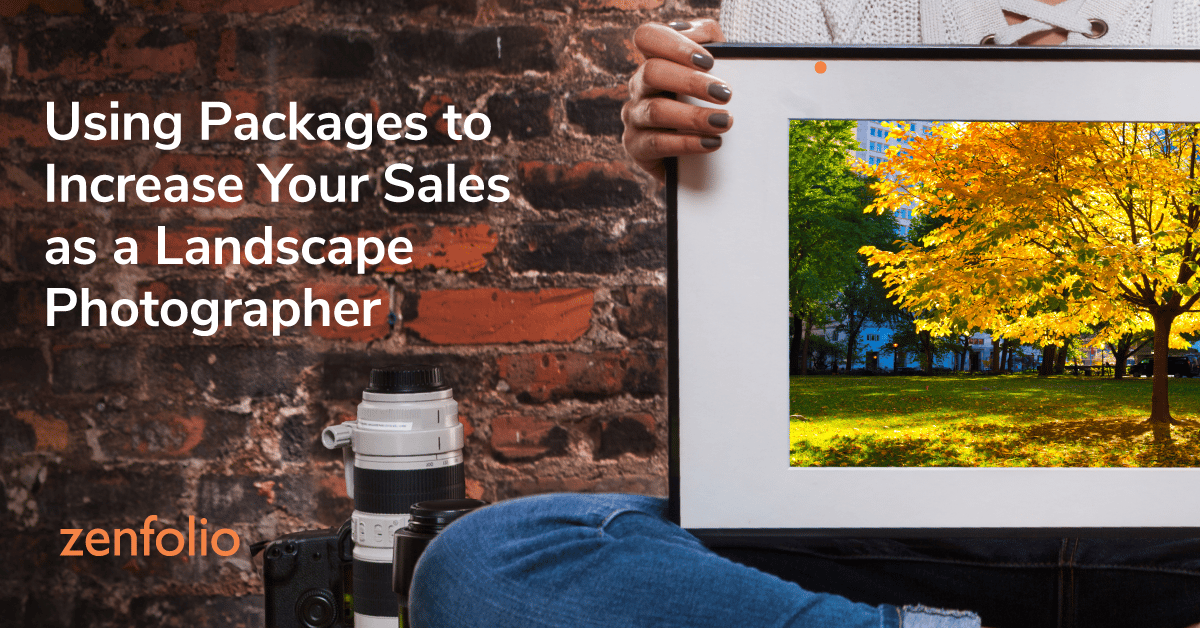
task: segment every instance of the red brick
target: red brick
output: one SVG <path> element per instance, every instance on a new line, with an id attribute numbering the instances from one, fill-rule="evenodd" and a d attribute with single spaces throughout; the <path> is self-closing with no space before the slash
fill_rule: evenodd
<path id="1" fill-rule="evenodd" d="M 465 489 L 466 497 L 470 499 L 483 499 L 484 490 L 483 486 L 478 480 L 471 478 L 465 478 Z"/>
<path id="2" fill-rule="evenodd" d="M 644 58 L 637 50 L 632 41 L 630 28 L 606 27 L 588 31 L 582 35 L 582 50 L 593 62 L 612 73 L 618 75 L 623 75 L 632 73 Z"/>
<path id="3" fill-rule="evenodd" d="M 160 48 L 139 46 L 138 42 L 149 33 L 149 29 L 139 27 L 119 26 L 98 56 L 83 58 L 74 55 L 64 59 L 54 68 L 31 70 L 29 66 L 29 52 L 23 44 L 17 47 L 16 73 L 25 78 L 40 80 L 54 77 L 99 80 L 119 77 L 135 80 L 141 80 L 182 73 L 197 67 L 197 44 L 193 40 Z"/>
<path id="4" fill-rule="evenodd" d="M 102 445 L 116 455 L 121 456 L 157 459 L 184 458 L 196 457 L 196 448 L 204 440 L 206 424 L 204 417 L 197 413 L 185 415 L 162 414 L 142 417 L 114 427 L 101 436 Z"/>
<path id="5" fill-rule="evenodd" d="M 464 412 L 461 404 L 460 403 L 458 418 L 464 429 L 464 439 L 469 438 L 475 431 L 472 423 Z"/>
<path id="6" fill-rule="evenodd" d="M 301 26 L 285 27 L 256 22 L 256 29 L 238 29 L 235 52 L 238 72 L 243 77 L 271 83 L 294 78 L 369 80 L 372 76 L 377 59 L 373 38 L 361 30 L 332 27 L 316 31 Z M 324 27 L 324 20 L 308 18 L 307 23 Z"/>
<path id="7" fill-rule="evenodd" d="M 237 32 L 233 30 L 223 30 L 220 34 L 216 72 L 217 79 L 225 81 L 236 81 L 242 79 L 237 66 Z"/>
<path id="8" fill-rule="evenodd" d="M 22 139 L 27 147 L 42 148 L 50 145 L 50 137 L 43 123 L 38 120 L 34 120 L 6 113 L 0 113 L 0 145 L 10 146 L 18 139 Z"/>
<path id="9" fill-rule="evenodd" d="M 493 94 L 487 101 L 486 109 L 492 124 L 492 136 L 505 140 L 524 140 L 549 136 L 553 131 L 554 97 L 550 93 L 534 92 L 524 89 L 512 92 Z"/>
<path id="10" fill-rule="evenodd" d="M 487 261 L 485 255 L 494 251 L 498 243 L 498 235 L 486 224 L 462 226 L 436 226 L 429 230 L 418 230 L 409 226 L 399 228 L 400 235 L 408 238 L 413 245 L 413 251 L 409 256 L 412 261 L 404 265 L 396 264 L 386 259 L 375 268 L 376 272 L 402 272 L 430 267 L 459 272 L 476 272 L 486 267 Z M 370 234 L 363 232 L 361 236 L 374 235 L 382 238 L 386 244 L 390 235 Z"/>
<path id="11" fill-rule="evenodd" d="M 36 436 L 36 449 L 63 452 L 69 448 L 70 427 L 65 420 L 45 417 L 29 410 L 16 410 L 13 416 L 32 427 Z"/>
<path id="12" fill-rule="evenodd" d="M 595 445 L 594 455 L 597 460 L 616 458 L 628 453 L 643 457 L 647 457 L 653 454 L 657 446 L 655 435 L 657 428 L 653 415 L 645 413 L 637 413 L 616 417 L 609 417 L 595 421 L 591 430 Z"/>
<path id="13" fill-rule="evenodd" d="M 180 11 L 198 13 L 265 13 L 278 11 L 300 5 L 300 0 L 131 0 L 129 4 L 157 13 L 165 13 L 175 11 Z"/>
<path id="14" fill-rule="evenodd" d="M 420 294 L 416 318 L 407 324 L 408 328 L 426 340 L 438 344 L 497 344 L 527 342 L 571 342 L 582 336 L 589 328 L 594 297 L 591 291 L 583 289 L 548 289 L 532 292 L 507 291 L 485 288 L 463 290 L 427 291 Z"/>
<path id="15" fill-rule="evenodd" d="M 499 375 L 522 400 L 542 402 L 571 397 L 590 399 L 627 394 L 639 396 L 651 395 L 659 391 L 664 374 L 661 357 L 656 354 L 645 354 L 623 351 L 585 354 L 570 352 L 514 354 L 500 356 L 497 361 Z"/>
<path id="16" fill-rule="evenodd" d="M 613 310 L 620 332 L 630 338 L 645 338 L 653 340 L 665 340 L 667 335 L 666 296 L 665 288 L 657 286 L 635 286 L 626 288 L 623 292 L 627 305 L 617 305 Z"/>
<path id="17" fill-rule="evenodd" d="M 534 161 L 521 163 L 519 167 L 522 193 L 531 204 L 542 209 L 606 209 L 631 206 L 643 201 L 644 194 L 638 179 L 625 164 L 617 162 L 582 162 L 569 166 Z"/>
<path id="18" fill-rule="evenodd" d="M 321 324 L 320 309 L 315 309 L 313 324 L 311 328 L 312 333 L 325 339 L 368 342 L 386 337 L 390 329 L 388 322 L 388 314 L 390 310 L 390 299 L 387 290 L 374 284 L 358 285 L 348 285 L 333 283 L 307 283 L 292 297 L 302 308 L 304 303 L 303 288 L 311 288 L 313 300 L 322 299 L 328 303 L 329 313 L 329 326 Z M 358 302 L 358 315 L 345 317 L 357 321 L 357 325 L 351 327 L 339 325 L 333 315 L 337 303 L 344 299 L 348 299 Z M 371 326 L 363 326 L 365 301 L 377 299 L 383 302 L 371 308 Z"/>
<path id="19" fill-rule="evenodd" d="M 538 417 L 518 415 L 502 415 L 493 419 L 491 425 L 491 444 L 493 451 L 504 458 L 512 460 L 536 458 L 564 454 L 569 441 L 569 436 L 565 429 L 548 420 Z"/>
<path id="20" fill-rule="evenodd" d="M 447 105 L 454 105 L 453 98 L 443 94 L 435 94 L 430 96 L 422 106 L 422 112 L 426 117 L 427 124 L 430 120 L 434 122 L 433 128 L 439 133 L 444 136 L 448 136 L 448 130 L 447 121 L 442 116 L 446 109 Z M 461 111 L 461 107 L 456 107 L 456 111 Z"/>
<path id="21" fill-rule="evenodd" d="M 622 106 L 628 98 L 628 90 L 625 86 L 618 88 L 596 88 L 584 91 L 574 95 L 566 102 L 566 110 L 568 121 L 590 135 L 608 135 L 619 137 L 624 129 L 621 119 Z"/>
<path id="22" fill-rule="evenodd" d="M 627 493 L 649 495 L 667 495 L 666 474 L 661 472 L 642 475 L 621 475 L 609 473 L 603 473 L 596 476 L 572 476 L 558 477 L 530 474 L 510 480 L 498 481 L 489 499 L 496 501 L 522 496 L 547 493 L 575 492 L 598 493 Z"/>
<path id="23" fill-rule="evenodd" d="M 42 12 L 49 14 L 60 14 L 64 13 L 81 14 L 86 11 L 84 0 L 11 0 L 0 4 L 0 17 L 14 17 L 27 12 L 35 5 Z"/>

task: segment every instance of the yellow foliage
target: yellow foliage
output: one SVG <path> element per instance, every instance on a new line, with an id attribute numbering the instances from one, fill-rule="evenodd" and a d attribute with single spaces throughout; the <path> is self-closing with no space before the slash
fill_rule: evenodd
<path id="1" fill-rule="evenodd" d="M 1199 125 L 1131 123 L 973 122 L 938 124 L 924 137 L 899 124 L 890 130 L 906 142 L 878 166 L 858 165 L 859 172 L 878 179 L 876 201 L 867 211 L 912 210 L 915 220 L 936 224 L 924 237 L 894 253 L 868 247 L 863 249 L 902 307 L 926 315 L 919 325 L 939 335 L 975 328 L 1032 343 L 1044 343 L 1103 327 L 1105 335 L 1153 327 L 1155 316 L 1173 319 L 1172 345 L 1187 345 L 1178 333 L 1200 331 L 1200 317 L 1191 312 L 1200 296 L 1200 233 L 1200 195 L 1196 158 Z"/>

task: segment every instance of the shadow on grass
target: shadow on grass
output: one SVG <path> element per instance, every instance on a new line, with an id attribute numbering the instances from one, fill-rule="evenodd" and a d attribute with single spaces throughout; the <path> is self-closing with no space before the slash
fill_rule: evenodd
<path id="1" fill-rule="evenodd" d="M 1043 423 L 1031 427 L 1026 430 L 1026 436 L 1054 441 L 1078 441 L 1086 439 L 1103 438 L 1103 439 L 1118 438 L 1133 440 L 1148 434 L 1152 435 L 1152 427 L 1145 418 L 1112 417 L 1070 420 L 1056 420 Z M 1194 428 L 1200 426 L 1199 422 L 1188 420 L 1177 420 L 1177 424 Z"/>
<path id="2" fill-rule="evenodd" d="M 962 423 L 939 430 L 890 434 L 867 433 L 835 436 L 820 446 L 801 441 L 792 443 L 792 466 L 867 467 L 1192 467 L 1200 463 L 1200 423 L 1188 420 L 1173 428 L 1173 442 L 1155 444 L 1150 428 L 1143 419 L 1114 418 L 1109 419 L 1061 420 L 1030 426 L 996 423 Z"/>

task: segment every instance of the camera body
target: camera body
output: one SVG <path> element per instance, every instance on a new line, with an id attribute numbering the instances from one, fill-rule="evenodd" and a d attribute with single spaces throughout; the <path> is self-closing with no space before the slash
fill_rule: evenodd
<path id="1" fill-rule="evenodd" d="M 340 528 L 302 531 L 285 535 L 269 543 L 265 548 L 263 564 L 266 626 L 276 628 L 348 628 L 354 625 L 350 596 L 352 581 L 352 547 L 349 522 Z"/>

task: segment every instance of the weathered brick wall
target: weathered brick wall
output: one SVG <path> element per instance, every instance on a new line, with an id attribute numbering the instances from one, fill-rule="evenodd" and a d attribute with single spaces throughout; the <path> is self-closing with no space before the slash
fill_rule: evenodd
<path id="1" fill-rule="evenodd" d="M 564 0 L 544 3 L 516 0 L 5 0 L 0 3 L 0 201 L 5 225 L 0 240 L 0 480 L 8 506 L 0 512 L 0 624 L 23 626 L 261 626 L 261 560 L 249 557 L 248 543 L 296 530 L 336 525 L 349 514 L 339 455 L 318 445 L 321 428 L 351 417 L 370 368 L 413 357 L 444 366 L 466 422 L 469 493 L 490 500 L 557 490 L 665 492 L 665 218 L 659 187 L 627 161 L 620 147 L 619 107 L 636 60 L 627 36 L 639 22 L 713 13 L 713 0 Z M 46 290 L 53 287 L 84 288 L 109 301 L 150 291 L 159 299 L 295 298 L 311 287 L 315 296 L 380 298 L 393 316 L 365 328 L 293 327 L 278 337 L 237 324 L 204 339 L 184 327 L 83 327 L 78 313 L 47 329 Z M 360 152 L 332 142 L 241 142 L 226 134 L 201 142 L 196 123 L 200 101 L 223 100 L 237 112 L 271 113 L 298 102 L 301 112 L 441 113 L 447 106 L 488 113 L 494 126 L 489 140 L 455 142 L 439 129 L 422 141 L 377 142 Z M 188 236 L 259 236 L 269 224 L 277 234 L 406 236 L 414 242 L 413 265 L 378 267 L 363 275 L 334 266 L 157 265 L 153 248 L 158 225 L 168 227 L 171 252 L 184 251 Z M 239 174 L 248 184 L 244 204 L 45 203 L 46 162 L 67 174 Z M 138 528 L 148 514 L 179 530 L 191 515 L 240 534 L 243 546 L 231 557 L 62 557 L 61 528 Z M 122 111 L 181 112 L 186 126 L 182 146 L 165 152 L 146 142 L 52 141 L 44 127 L 47 100 L 103 113 L 114 99 Z M 505 203 L 389 203 L 381 169 L 393 161 L 413 164 L 417 176 L 446 169 L 508 175 L 513 198 Z M 371 174 L 371 194 L 353 203 L 272 203 L 255 163 L 295 163 L 294 174 Z M 99 260 L 93 265 L 52 266 L 45 259 L 48 237 L 96 237 Z M 139 265 L 121 266 L 112 261 L 113 240 L 122 235 L 142 242 Z"/>

